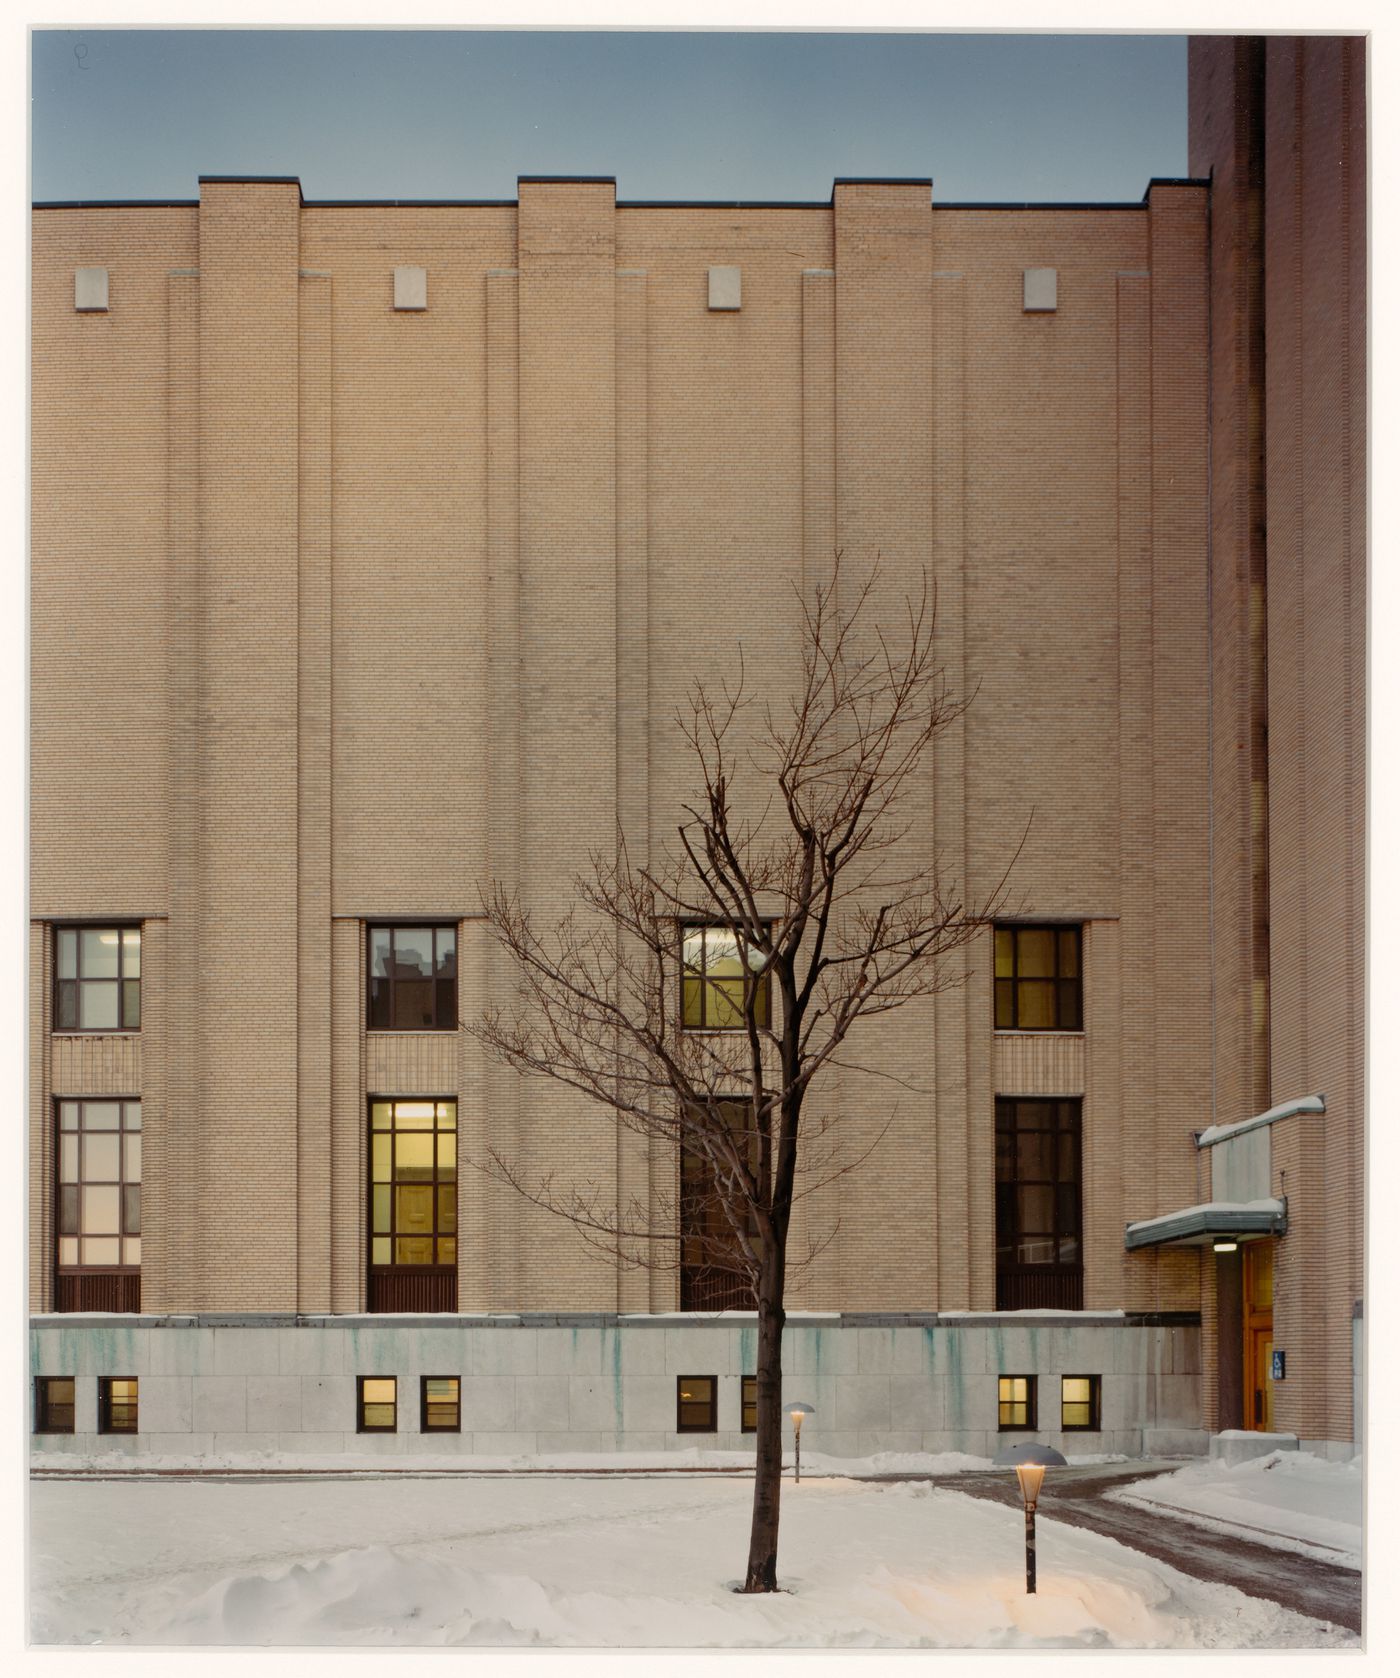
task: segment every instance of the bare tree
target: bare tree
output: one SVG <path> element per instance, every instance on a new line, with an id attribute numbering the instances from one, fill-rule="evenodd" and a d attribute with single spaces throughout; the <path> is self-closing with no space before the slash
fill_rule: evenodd
<path id="1" fill-rule="evenodd" d="M 540 931 L 517 897 L 497 888 L 484 903 L 493 934 L 511 955 L 520 982 L 516 1010 L 492 1010 L 472 1030 L 488 1051 L 522 1072 L 546 1075 L 615 1111 L 622 1126 L 669 1145 L 680 1156 L 682 1188 L 672 1204 L 621 1204 L 577 1184 L 530 1178 L 518 1161 L 494 1154 L 480 1164 L 536 1203 L 562 1215 L 616 1262 L 652 1268 L 701 1263 L 745 1283 L 758 1312 L 756 1478 L 745 1592 L 775 1591 L 782 1453 L 781 1356 L 788 1271 L 814 1254 L 788 1255 L 793 1206 L 860 1162 L 840 1138 L 838 1118 L 803 1108 L 824 1071 L 875 1072 L 858 1061 L 858 1023 L 966 980 L 952 957 L 999 909 L 1006 877 L 979 908 L 968 906 L 953 885 L 908 862 L 909 794 L 928 769 L 931 743 L 964 709 L 947 691 L 935 657 L 935 609 L 927 583 L 892 634 L 874 625 L 875 570 L 843 597 L 839 556 L 830 581 L 802 601 L 801 673 L 787 707 L 760 705 L 747 694 L 741 658 L 734 681 L 697 681 L 677 722 L 695 770 L 697 792 L 659 858 L 634 861 L 620 837 L 615 855 L 594 854 L 576 883 L 579 905 L 559 925 Z"/>

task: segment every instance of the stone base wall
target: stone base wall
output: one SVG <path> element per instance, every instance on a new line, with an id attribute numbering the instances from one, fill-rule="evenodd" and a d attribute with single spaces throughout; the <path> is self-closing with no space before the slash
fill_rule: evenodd
<path id="1" fill-rule="evenodd" d="M 502 1456 L 535 1453 L 750 1449 L 754 1436 L 741 1432 L 741 1382 L 756 1369 L 757 1323 L 752 1313 L 717 1316 L 124 1317 L 46 1316 L 31 1319 L 31 1374 L 77 1376 L 75 1433 L 32 1435 L 37 1456 L 118 1451 L 133 1458 L 265 1453 Z M 1109 1452 L 1143 1455 L 1145 1430 L 1185 1437 L 1201 1429 L 1200 1326 L 1187 1320 L 1117 1315 L 792 1316 L 784 1340 L 784 1398 L 814 1405 L 803 1437 L 809 1451 L 852 1457 L 887 1451 L 959 1451 L 985 1457 L 1020 1436 L 1046 1440 L 1069 1455 Z M 139 1383 L 139 1432 L 134 1436 L 97 1434 L 97 1377 L 136 1376 Z M 357 1375 L 392 1375 L 398 1378 L 398 1429 L 393 1435 L 356 1433 Z M 461 1433 L 419 1432 L 419 1383 L 427 1375 L 461 1378 Z M 997 1377 L 1002 1374 L 1038 1377 L 1038 1426 L 1028 1434 L 999 1434 Z M 1068 1373 L 1101 1378 L 1100 1430 L 1061 1432 L 1059 1377 Z M 679 1376 L 717 1377 L 717 1431 L 677 1433 Z"/>

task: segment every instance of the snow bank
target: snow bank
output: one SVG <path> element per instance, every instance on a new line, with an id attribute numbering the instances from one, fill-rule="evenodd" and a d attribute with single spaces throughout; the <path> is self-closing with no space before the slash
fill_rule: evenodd
<path id="1" fill-rule="evenodd" d="M 1177 1516 L 1214 1529 L 1244 1534 L 1260 1543 L 1294 1551 L 1357 1570 L 1361 1568 L 1363 1471 L 1360 1457 L 1337 1463 L 1304 1452 L 1279 1451 L 1231 1466 L 1219 1460 L 1194 1463 L 1171 1474 L 1117 1488 L 1106 1495 L 1123 1502 Z"/>
<path id="2" fill-rule="evenodd" d="M 1356 1646 L 1353 1635 L 1221 1585 L 1199 1582 L 1094 1532 L 1040 1519 L 1038 1596 L 1024 1592 L 1021 1511 L 921 1482 L 879 1485 L 834 1478 L 784 1490 L 779 1594 L 746 1598 L 735 1591 L 746 1550 L 751 1488 L 735 1479 L 648 1480 L 512 1477 L 471 1481 L 276 1483 L 153 1482 L 37 1483 L 32 1487 L 32 1636 L 40 1644 L 160 1645 L 952 1648 L 1233 1648 Z"/>

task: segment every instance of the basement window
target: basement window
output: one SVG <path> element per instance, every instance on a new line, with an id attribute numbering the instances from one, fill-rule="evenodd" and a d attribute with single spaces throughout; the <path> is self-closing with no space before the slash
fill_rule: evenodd
<path id="1" fill-rule="evenodd" d="M 34 1433 L 39 1434 L 73 1434 L 75 1430 L 75 1377 L 37 1377 L 35 1383 Z"/>
<path id="2" fill-rule="evenodd" d="M 363 1433 L 378 1432 L 393 1433 L 397 1431 L 397 1383 L 394 1377 L 362 1377 L 357 1377 L 357 1432 Z"/>
<path id="3" fill-rule="evenodd" d="M 460 1433 L 460 1379 L 456 1377 L 441 1377 L 423 1376 L 421 1383 L 421 1405 L 420 1428 L 423 1433 L 441 1432 Z"/>
<path id="4" fill-rule="evenodd" d="M 138 1430 L 138 1380 L 133 1377 L 101 1377 L 98 1382 L 98 1432 L 104 1434 L 136 1434 Z"/>
<path id="5" fill-rule="evenodd" d="M 1036 1429 L 1036 1394 L 1037 1378 L 1032 1375 L 1001 1375 L 998 1381 L 998 1427 L 1000 1431 L 1029 1431 Z"/>
<path id="6" fill-rule="evenodd" d="M 1064 1375 L 1061 1380 L 1061 1427 L 1063 1431 L 1097 1431 L 1100 1427 L 1100 1397 L 1101 1383 L 1099 1375 Z"/>
<path id="7" fill-rule="evenodd" d="M 742 1378 L 741 1398 L 741 1433 L 757 1433 L 757 1407 L 758 1401 L 756 1376 L 747 1376 Z"/>
<path id="8" fill-rule="evenodd" d="M 716 1376 L 680 1376 L 677 1381 L 677 1433 L 715 1433 L 717 1429 Z"/>

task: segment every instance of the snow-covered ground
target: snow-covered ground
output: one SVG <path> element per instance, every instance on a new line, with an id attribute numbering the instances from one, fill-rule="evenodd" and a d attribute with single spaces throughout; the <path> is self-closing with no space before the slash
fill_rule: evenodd
<path id="1" fill-rule="evenodd" d="M 31 1486 L 31 1632 L 36 1643 L 338 1645 L 431 1645 L 944 1647 L 1244 1648 L 1357 1646 L 1353 1635 L 1228 1587 L 1195 1580 L 1100 1535 L 1056 1522 L 1045 1505 L 1039 1523 L 1039 1594 L 1025 1595 L 1021 1512 L 933 1485 L 812 1477 L 784 1488 L 779 1595 L 747 1597 L 734 1593 L 746 1551 L 752 1480 L 711 1474 L 589 1477 L 535 1474 L 477 1478 L 290 1481 L 35 1481 Z"/>
<path id="2" fill-rule="evenodd" d="M 1361 1458 L 1334 1463 L 1303 1452 L 1277 1452 L 1232 1466 L 1219 1461 L 1193 1463 L 1171 1474 L 1121 1487 L 1105 1494 L 1121 1501 L 1177 1515 L 1216 1530 L 1245 1535 L 1258 1543 L 1294 1551 L 1357 1570 L 1361 1568 L 1363 1471 Z"/>

